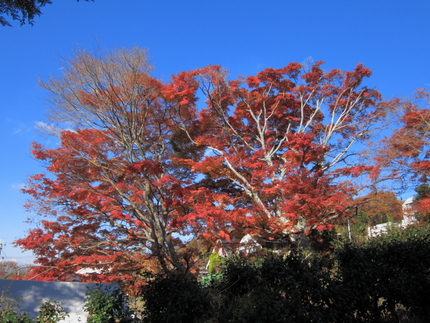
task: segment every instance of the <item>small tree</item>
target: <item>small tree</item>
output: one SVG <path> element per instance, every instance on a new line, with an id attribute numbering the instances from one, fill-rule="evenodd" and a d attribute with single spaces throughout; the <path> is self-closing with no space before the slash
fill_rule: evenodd
<path id="1" fill-rule="evenodd" d="M 127 295 L 124 294 L 119 287 L 98 285 L 97 287 L 89 289 L 86 294 L 86 299 L 84 309 L 89 313 L 87 321 L 89 323 L 106 323 L 125 322 L 131 318 L 132 312 L 129 308 L 127 303 L 128 299 Z"/>

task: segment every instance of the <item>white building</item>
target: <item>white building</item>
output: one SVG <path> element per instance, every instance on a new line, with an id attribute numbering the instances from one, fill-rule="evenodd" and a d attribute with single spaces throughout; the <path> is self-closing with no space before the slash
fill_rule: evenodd
<path id="1" fill-rule="evenodd" d="M 410 198 L 406 199 L 402 206 L 403 212 L 403 218 L 401 223 L 395 223 L 389 222 L 376 225 L 368 228 L 368 237 L 370 238 L 379 236 L 388 232 L 389 228 L 394 227 L 398 227 L 405 228 L 416 221 L 412 208 L 414 200 L 414 196 Z"/>

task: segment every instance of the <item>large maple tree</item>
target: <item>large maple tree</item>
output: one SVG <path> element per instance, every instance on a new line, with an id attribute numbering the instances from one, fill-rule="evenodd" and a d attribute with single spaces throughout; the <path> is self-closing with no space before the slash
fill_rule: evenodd
<path id="1" fill-rule="evenodd" d="M 199 256 L 188 243 L 193 238 L 228 241 L 250 232 L 271 240 L 286 239 L 294 234 L 329 229 L 349 212 L 350 200 L 359 188 L 353 178 L 376 175 L 377 168 L 360 164 L 356 156 L 360 147 L 354 144 L 371 139 L 371 131 L 385 116 L 387 104 L 381 104 L 381 96 L 377 91 L 363 85 L 363 80 L 372 73 L 360 63 L 350 72 L 337 70 L 323 71 L 319 61 L 308 67 L 294 62 L 281 69 L 266 69 L 254 76 L 229 81 L 226 71 L 216 65 L 177 74 L 166 84 L 153 77 L 144 51 L 135 48 L 130 50 L 122 49 L 99 56 L 80 50 L 71 61 L 66 61 L 61 76 L 52 78 L 42 84 L 51 94 L 52 111 L 51 118 L 69 129 L 50 128 L 61 140 L 60 148 L 48 149 L 36 143 L 32 145 L 35 158 L 46 162 L 48 173 L 31 176 L 24 192 L 31 195 L 32 199 L 27 206 L 44 216 L 25 238 L 15 241 L 24 249 L 34 251 L 38 265 L 29 274 L 36 279 L 66 280 L 75 277 L 79 269 L 93 268 L 92 273 L 82 276 L 83 280 L 103 280 L 133 279 L 138 271 L 177 270 L 186 272 L 196 268 Z M 206 97 L 205 105 L 198 99 Z"/>

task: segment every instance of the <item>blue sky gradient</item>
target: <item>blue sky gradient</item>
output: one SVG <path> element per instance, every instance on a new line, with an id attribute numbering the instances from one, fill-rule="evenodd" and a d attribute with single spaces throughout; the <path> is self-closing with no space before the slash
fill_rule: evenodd
<path id="1" fill-rule="evenodd" d="M 229 70 L 232 76 L 254 74 L 267 67 L 282 67 L 293 61 L 302 62 L 308 58 L 325 61 L 324 69 L 337 68 L 351 70 L 360 62 L 375 72 L 366 84 L 379 90 L 385 98 L 400 97 L 412 94 L 413 90 L 430 85 L 430 2 L 389 0 L 368 1 L 310 0 L 294 1 L 282 0 L 231 0 L 203 1 L 189 0 L 181 1 L 97 0 L 93 2 L 77 2 L 73 0 L 53 0 L 53 4 L 42 8 L 43 15 L 36 17 L 34 27 L 13 22 L 13 27 L 0 27 L 0 87 L 1 91 L 0 142 L 1 147 L 0 170 L 0 236 L 7 244 L 2 255 L 5 260 L 16 260 L 23 264 L 32 262 L 32 253 L 23 253 L 11 245 L 14 240 L 24 236 L 30 225 L 23 222 L 32 215 L 23 210 L 26 197 L 19 192 L 28 175 L 43 172 L 43 164 L 31 158 L 30 143 L 34 140 L 53 148 L 56 141 L 37 132 L 34 125 L 39 122 L 46 122 L 46 93 L 37 84 L 37 79 L 45 79 L 51 74 L 59 74 L 59 56 L 70 58 L 78 47 L 94 50 L 97 46 L 110 49 L 137 46 L 148 49 L 155 67 L 154 75 L 167 81 L 171 74 L 212 64 L 218 64 Z"/>

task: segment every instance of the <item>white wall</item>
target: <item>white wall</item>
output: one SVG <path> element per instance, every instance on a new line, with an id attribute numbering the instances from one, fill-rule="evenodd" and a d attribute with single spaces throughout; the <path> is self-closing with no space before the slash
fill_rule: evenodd
<path id="1" fill-rule="evenodd" d="M 4 280 L 0 279 L 0 291 L 7 291 L 10 297 L 17 297 L 22 299 L 20 308 L 32 318 L 36 318 L 39 313 L 38 308 L 44 300 L 48 299 L 52 302 L 56 301 L 60 302 L 69 315 L 65 320 L 59 321 L 62 323 L 85 323 L 87 318 L 87 314 L 83 309 L 85 301 L 85 295 L 89 288 L 94 288 L 96 284 L 89 283 L 67 282 L 54 282 L 32 281 L 10 280 Z"/>

